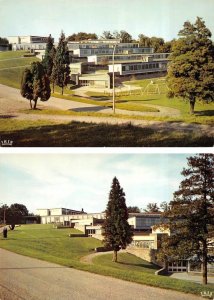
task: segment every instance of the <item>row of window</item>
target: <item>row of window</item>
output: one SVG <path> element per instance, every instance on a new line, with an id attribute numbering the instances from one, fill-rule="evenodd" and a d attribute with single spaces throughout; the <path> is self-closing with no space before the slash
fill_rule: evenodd
<path id="1" fill-rule="evenodd" d="M 136 70 L 151 69 L 158 69 L 159 67 L 159 63 L 150 63 L 148 64 L 144 64 L 128 65 L 122 66 L 122 71 L 131 71 Z"/>

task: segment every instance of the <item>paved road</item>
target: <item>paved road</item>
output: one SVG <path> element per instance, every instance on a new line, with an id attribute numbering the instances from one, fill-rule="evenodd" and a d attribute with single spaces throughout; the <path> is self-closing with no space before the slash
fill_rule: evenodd
<path id="1" fill-rule="evenodd" d="M 125 119 L 113 117 L 110 118 L 105 116 L 105 113 L 112 113 L 112 110 L 104 107 L 62 99 L 51 97 L 48 101 L 44 102 L 38 101 L 38 108 L 47 107 L 50 109 L 57 109 L 79 111 L 95 111 L 103 113 L 103 117 L 85 116 L 78 116 L 70 115 L 72 116 L 52 115 L 40 115 L 20 113 L 20 110 L 28 109 L 29 107 L 28 101 L 21 96 L 19 90 L 0 84 L 0 118 L 14 118 L 24 120 L 48 120 L 53 121 L 57 123 L 65 123 L 73 121 L 86 122 L 92 122 L 98 124 L 102 123 L 115 124 L 125 124 L 130 123 L 135 126 L 144 127 L 148 127 L 158 131 L 163 130 L 181 131 L 182 132 L 187 131 L 191 131 L 199 133 L 210 136 L 214 136 L 214 130 L 211 126 L 205 125 L 194 124 L 180 123 L 171 123 L 165 122 L 144 120 L 140 120 L 132 119 L 131 115 L 129 119 Z M 122 111 L 126 114 L 134 114 L 137 112 Z"/>
<path id="2" fill-rule="evenodd" d="M 132 300 L 136 299 L 149 300 L 155 299 L 162 300 L 170 299 L 177 300 L 199 300 L 199 297 L 176 292 L 132 283 L 112 278 L 81 271 L 42 261 L 23 256 L 1 249 L 0 250 L 0 300 L 62 300 L 66 299 L 85 300 L 102 300 L 106 299 L 119 300 Z"/>

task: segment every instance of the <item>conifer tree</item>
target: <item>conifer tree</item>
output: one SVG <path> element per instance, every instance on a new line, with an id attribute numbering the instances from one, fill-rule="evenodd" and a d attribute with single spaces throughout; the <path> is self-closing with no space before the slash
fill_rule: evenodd
<path id="1" fill-rule="evenodd" d="M 207 102 L 210 102 L 214 100 L 214 47 L 211 38 L 211 31 L 205 26 L 205 22 L 201 18 L 197 17 L 195 24 L 192 24 L 188 21 L 184 23 L 184 27 L 179 33 L 180 38 L 177 41 L 173 42 L 172 53 L 170 57 L 171 61 L 169 65 L 167 78 L 169 89 L 170 87 L 169 97 L 175 97 L 173 96 L 181 97 L 190 103 L 190 113 L 194 115 L 194 109 L 196 100 Z"/>
<path id="2" fill-rule="evenodd" d="M 50 86 L 50 82 L 42 64 L 43 63 L 37 62 L 33 62 L 31 65 L 30 69 L 26 68 L 23 73 L 21 83 L 21 95 L 29 100 L 30 100 L 30 105 L 31 109 L 36 109 L 37 101 L 40 98 L 41 101 L 47 101 L 50 97 L 51 93 Z M 32 101 L 34 101 L 34 105 L 32 105 Z"/>
<path id="3" fill-rule="evenodd" d="M 112 261 L 117 262 L 117 252 L 121 249 L 125 249 L 128 244 L 131 243 L 133 234 L 132 229 L 128 222 L 128 212 L 125 199 L 125 194 L 120 186 L 118 179 L 114 177 L 109 195 L 109 199 L 106 210 L 106 218 L 103 227 L 104 245 L 113 249 L 113 257 Z"/>
<path id="4" fill-rule="evenodd" d="M 52 82 L 54 82 L 57 86 L 61 87 L 62 94 L 63 96 L 63 92 L 65 85 L 66 87 L 69 82 L 70 78 L 70 69 L 69 64 L 70 64 L 68 47 L 67 46 L 67 41 L 66 41 L 64 33 L 62 31 L 59 41 L 54 58 L 54 60 L 51 78 Z"/>
<path id="5" fill-rule="evenodd" d="M 47 74 L 50 79 L 51 73 L 52 75 L 53 62 L 55 54 L 54 41 L 54 40 L 50 34 L 47 41 L 47 43 L 44 58 L 43 57 L 42 63 Z"/>
<path id="6" fill-rule="evenodd" d="M 168 224 L 171 234 L 168 238 L 163 240 L 162 247 L 162 255 L 177 259 L 186 259 L 194 256 L 202 265 L 202 272 L 203 284 L 207 284 L 207 265 L 210 253 L 209 253 L 214 245 L 214 154 L 200 154 L 189 158 L 188 159 L 188 168 L 184 169 L 181 174 L 186 178 L 180 183 L 179 190 L 174 193 L 174 199 L 170 202 L 170 206 L 164 215 L 168 220 Z"/>

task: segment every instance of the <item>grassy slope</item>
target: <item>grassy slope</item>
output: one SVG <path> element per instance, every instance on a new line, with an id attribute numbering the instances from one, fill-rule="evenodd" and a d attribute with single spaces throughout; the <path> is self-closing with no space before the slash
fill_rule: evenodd
<path id="1" fill-rule="evenodd" d="M 39 59 L 35 57 L 23 58 L 22 58 L 26 51 L 11 51 L 7 52 L 0 52 L 0 84 L 1 83 L 8 86 L 20 89 L 21 76 L 25 66 L 31 64 L 31 62 L 35 61 L 39 61 Z M 1 69 L 6 68 L 10 68 L 12 67 L 18 67 L 20 68 L 9 69 L 1 70 Z M 10 59 L 12 60 L 7 60 Z"/>
<path id="2" fill-rule="evenodd" d="M 2 140 L 7 139 L 12 140 L 14 147 L 81 147 L 137 147 L 176 147 L 187 146 L 196 147 L 212 147 L 213 143 L 213 139 L 211 137 L 203 136 L 199 133 L 189 133 L 189 131 L 181 132 L 177 132 L 166 130 L 165 131 L 156 129 L 146 128 L 141 128 L 129 125 L 115 125 L 97 124 L 82 122 L 73 122 L 66 124 L 59 124 L 57 125 L 50 121 L 21 121 L 10 119 L 0 119 L 0 134 Z"/>
<path id="3" fill-rule="evenodd" d="M 168 99 L 166 95 L 166 90 L 162 89 L 165 94 L 157 95 L 158 94 L 150 95 L 131 95 L 129 96 L 125 94 L 116 98 L 116 107 L 120 109 L 124 109 L 136 111 L 158 111 L 152 105 L 157 105 L 169 107 L 177 109 L 181 112 L 181 117 L 149 117 L 145 116 L 144 119 L 150 119 L 162 121 L 182 121 L 190 123 L 213 124 L 214 104 L 207 104 L 197 103 L 195 108 L 196 114 L 195 116 L 189 116 L 189 104 L 182 100 L 177 98 L 173 99 Z M 56 87 L 57 94 L 53 96 L 61 97 L 66 99 L 89 103 L 97 105 L 109 106 L 113 105 L 109 101 L 109 97 L 99 93 L 87 93 L 91 96 L 97 97 L 97 100 L 88 99 L 72 96 L 73 92 L 69 89 L 65 89 L 65 93 L 71 95 L 62 96 L 60 95 L 61 89 Z M 20 87 L 21 73 L 22 75 L 23 68 L 21 67 L 17 69 L 4 70 L 0 70 L 0 83 L 13 87 L 18 88 Z M 27 58 L 16 60 L 7 61 L 3 59 L 22 57 L 25 51 L 17 51 L 15 52 L 11 51 L 9 52 L 4 52 L 0 53 L 0 65 L 6 66 L 8 65 L 12 66 L 23 65 L 23 61 L 28 64 L 33 61 L 39 59 L 32 57 L 34 58 Z M 151 79 L 146 79 L 140 80 L 126 82 L 126 84 L 138 86 L 144 89 L 150 81 L 151 83 Z M 145 107 L 144 104 L 153 104 L 149 107 Z M 158 79 L 153 79 L 154 83 L 158 82 Z M 100 100 L 98 97 L 102 96 Z"/>
<path id="4" fill-rule="evenodd" d="M 69 238 L 68 235 L 71 232 L 75 233 L 79 231 L 72 229 L 53 229 L 51 225 L 24 225 L 12 231 L 9 231 L 7 241 L 0 237 L 0 247 L 24 255 L 33 257 L 71 267 L 100 274 L 149 285 L 191 293 L 198 294 L 205 289 L 199 284 L 186 281 L 174 279 L 167 277 L 153 275 L 157 268 L 156 266 L 130 254 L 122 253 L 118 255 L 118 263 L 113 263 L 111 260 L 111 255 L 107 254 L 94 258 L 93 265 L 84 264 L 79 261 L 81 257 L 91 253 L 95 247 L 101 246 L 101 242 L 92 238 Z M 206 286 L 206 290 L 214 291 L 214 285 L 210 284 Z"/>

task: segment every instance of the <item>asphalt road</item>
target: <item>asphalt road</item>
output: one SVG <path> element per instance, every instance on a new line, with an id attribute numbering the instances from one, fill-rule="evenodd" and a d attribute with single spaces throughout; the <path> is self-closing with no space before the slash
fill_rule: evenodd
<path id="1" fill-rule="evenodd" d="M 162 289 L 132 283 L 112 278 L 81 271 L 42 261 L 20 255 L 1 249 L 0 250 L 0 300 L 62 300 L 66 299 L 85 300 L 102 300 L 106 299 L 110 300 L 130 300 L 137 299 L 150 300 L 154 299 L 163 300 L 199 300 L 199 297 Z"/>

